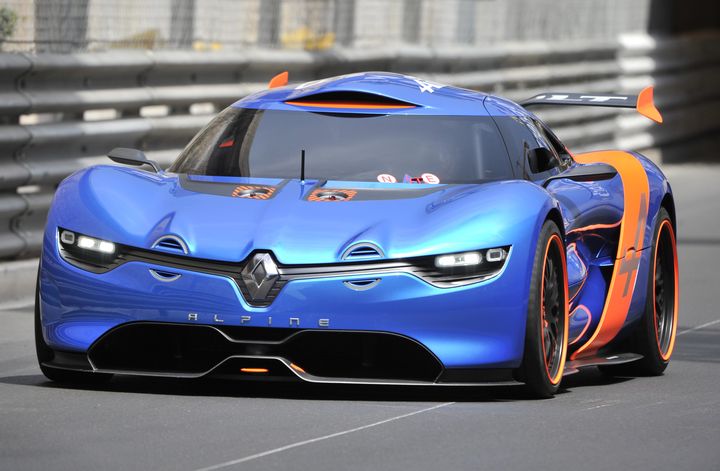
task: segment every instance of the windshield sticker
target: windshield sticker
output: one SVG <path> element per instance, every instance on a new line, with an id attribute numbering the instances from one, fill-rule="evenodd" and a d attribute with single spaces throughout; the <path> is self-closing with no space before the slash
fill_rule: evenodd
<path id="1" fill-rule="evenodd" d="M 421 179 L 422 179 L 424 183 L 431 184 L 439 184 L 440 182 L 439 178 L 435 175 L 431 173 L 424 173 L 421 175 Z"/>
<path id="2" fill-rule="evenodd" d="M 381 174 L 377 176 L 377 178 L 378 182 L 385 183 L 395 183 L 398 181 L 397 180 L 393 175 L 389 174 Z"/>
<path id="3" fill-rule="evenodd" d="M 437 176 L 431 173 L 424 173 L 418 177 L 413 177 L 407 174 L 405 174 L 403 179 L 403 183 L 424 184 L 439 184 L 440 180 Z"/>

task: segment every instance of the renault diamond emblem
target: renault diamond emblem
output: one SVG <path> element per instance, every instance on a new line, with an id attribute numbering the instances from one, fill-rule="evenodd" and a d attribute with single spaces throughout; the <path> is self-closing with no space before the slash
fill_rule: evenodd
<path id="1" fill-rule="evenodd" d="M 241 272 L 241 278 L 248 290 L 250 295 L 253 300 L 261 300 L 266 298 L 278 277 L 278 273 L 277 266 L 270 255 L 266 253 L 259 253 L 254 255 Z"/>

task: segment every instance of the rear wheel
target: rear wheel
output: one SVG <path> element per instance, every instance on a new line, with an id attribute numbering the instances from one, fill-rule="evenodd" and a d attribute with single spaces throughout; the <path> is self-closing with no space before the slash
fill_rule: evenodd
<path id="1" fill-rule="evenodd" d="M 518 376 L 535 396 L 546 398 L 551 397 L 557 392 L 563 373 L 566 358 L 568 338 L 567 325 L 567 282 L 565 252 L 560 231 L 554 222 L 548 220 L 542 228 L 536 250 L 530 288 L 524 354 L 522 365 L 518 371 Z"/>
<path id="2" fill-rule="evenodd" d="M 53 351 L 45 342 L 42 332 L 42 327 L 40 313 L 39 286 L 39 274 L 36 286 L 34 324 L 34 328 L 36 351 L 39 366 L 44 376 L 53 381 L 65 383 L 88 384 L 100 384 L 109 380 L 113 376 L 110 374 L 96 373 L 68 370 L 48 366 L 43 364 L 52 360 L 54 355 Z"/>
<path id="3" fill-rule="evenodd" d="M 661 208 L 658 214 L 654 232 L 651 263 L 649 271 L 646 308 L 640 323 L 630 341 L 631 349 L 643 355 L 642 359 L 629 364 L 602 367 L 601 371 L 608 374 L 634 376 L 654 376 L 662 374 L 667 367 L 674 348 L 677 326 L 678 304 L 678 275 L 676 241 L 670 216 L 665 209 Z"/>

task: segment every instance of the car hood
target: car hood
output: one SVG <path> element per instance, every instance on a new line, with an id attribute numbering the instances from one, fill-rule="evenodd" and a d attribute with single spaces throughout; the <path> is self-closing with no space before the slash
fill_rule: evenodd
<path id="1" fill-rule="evenodd" d="M 456 185 L 424 185 L 284 180 L 193 177 L 171 174 L 154 174 L 140 170 L 111 166 L 96 166 L 79 172 L 66 179 L 58 189 L 49 216 L 48 231 L 61 227 L 130 246 L 149 248 L 161 237 L 171 235 L 183 239 L 192 257 L 239 262 L 256 250 L 270 251 L 282 264 L 338 263 L 348 248 L 359 243 L 372 243 L 381 249 L 386 258 L 402 258 L 510 245 L 533 234 L 539 213 L 548 205 L 548 194 L 536 185 L 518 180 Z M 353 197 L 344 201 L 314 201 L 317 191 L 338 189 Z M 257 187 L 271 188 L 272 194 L 263 200 L 240 197 L 240 192 Z"/>

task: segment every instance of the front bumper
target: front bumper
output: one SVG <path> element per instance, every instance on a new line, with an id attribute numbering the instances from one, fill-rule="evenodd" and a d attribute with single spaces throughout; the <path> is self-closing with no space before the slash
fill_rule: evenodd
<path id="1" fill-rule="evenodd" d="M 511 369 L 471 370 L 444 369 L 435 356 L 420 344 L 408 338 L 394 334 L 375 332 L 304 329 L 277 329 L 142 322 L 132 322 L 113 328 L 94 343 L 87 353 L 55 352 L 45 366 L 102 373 L 187 378 L 197 378 L 206 376 L 248 379 L 279 380 L 298 380 L 317 383 L 388 384 L 478 384 L 512 380 Z"/>
<path id="2" fill-rule="evenodd" d="M 54 238 L 46 236 L 40 271 L 40 307 L 44 339 L 49 347 L 59 352 L 86 354 L 100 338 L 116 327 L 137 322 L 225 327 L 326 331 L 373 332 L 400 336 L 418 344 L 437 360 L 441 371 L 500 370 L 516 368 L 522 362 L 529 277 L 527 268 L 528 248 L 516 244 L 501 274 L 490 280 L 463 287 L 437 288 L 408 273 L 383 273 L 373 277 L 381 280 L 371 289 L 361 291 L 350 289 L 344 282 L 368 279 L 367 274 L 343 277 L 295 280 L 288 283 L 269 307 L 254 307 L 246 303 L 235 281 L 227 277 L 173 268 L 181 277 L 169 282 L 159 280 L 151 274 L 151 270 L 162 270 L 164 266 L 141 262 L 126 263 L 106 273 L 96 274 L 75 267 L 60 258 Z M 254 358 L 284 363 L 287 358 L 256 354 Z M 297 376 L 301 372 L 291 369 L 290 373 Z"/>

